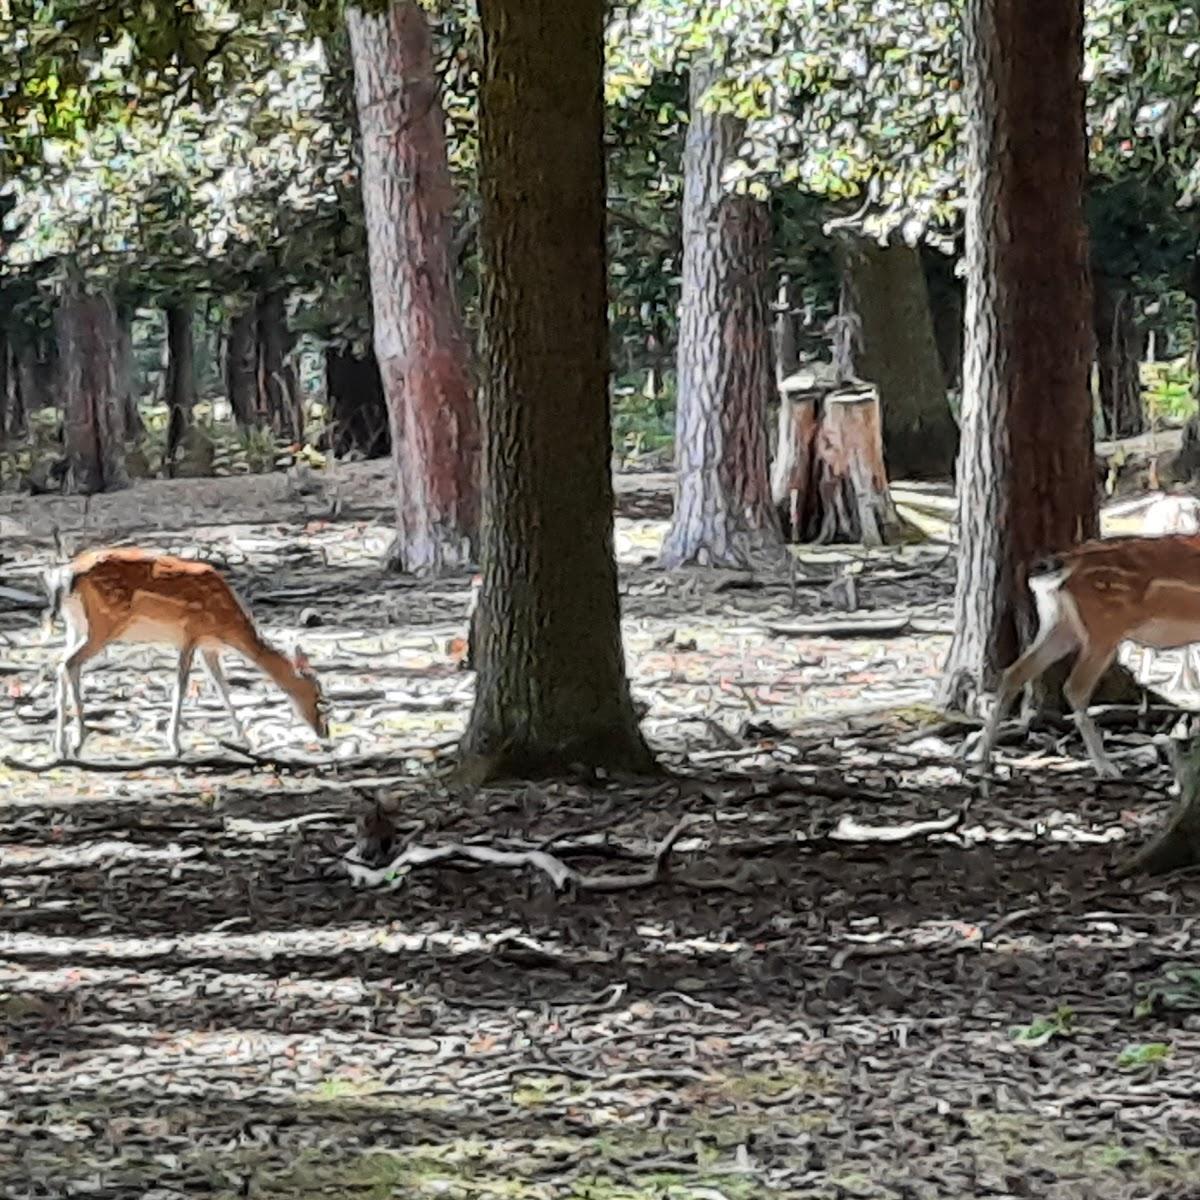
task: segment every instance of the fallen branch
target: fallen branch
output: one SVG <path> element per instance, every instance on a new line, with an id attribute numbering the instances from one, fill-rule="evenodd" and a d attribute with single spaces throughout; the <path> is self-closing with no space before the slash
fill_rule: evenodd
<path id="1" fill-rule="evenodd" d="M 815 637 L 848 638 L 883 637 L 895 636 L 908 632 L 913 626 L 913 617 L 903 613 L 894 613 L 861 617 L 846 615 L 783 623 L 770 622 L 766 626 L 772 635 L 787 637 Z"/>
<path id="2" fill-rule="evenodd" d="M 640 889 L 660 883 L 668 874 L 668 858 L 673 847 L 685 830 L 698 819 L 692 815 L 684 815 L 658 845 L 651 865 L 643 870 L 626 874 L 588 874 L 577 871 L 555 855 L 541 849 L 515 850 L 499 850 L 489 846 L 449 843 L 439 846 L 409 846 L 387 865 L 376 869 L 348 858 L 344 860 L 353 883 L 367 886 L 377 886 L 384 883 L 397 886 L 413 867 L 455 859 L 503 867 L 533 867 L 547 875 L 556 889 L 560 891 L 570 884 L 584 892 L 611 892 Z M 679 880 L 699 886 L 741 886 L 735 881 L 697 881 Z"/>

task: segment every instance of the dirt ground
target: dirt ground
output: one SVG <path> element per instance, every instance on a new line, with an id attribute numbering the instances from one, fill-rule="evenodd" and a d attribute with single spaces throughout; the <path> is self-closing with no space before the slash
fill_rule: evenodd
<path id="1" fill-rule="evenodd" d="M 944 542 L 870 554 L 850 549 L 805 552 L 796 573 L 662 573 L 651 564 L 671 503 L 663 477 L 622 477 L 618 527 L 628 659 L 647 734 L 674 775 L 644 787 L 604 780 L 471 791 L 447 780 L 448 754 L 470 711 L 473 677 L 447 661 L 445 642 L 463 631 L 467 579 L 418 585 L 380 572 L 392 515 L 385 468 L 364 465 L 304 495 L 285 476 L 148 484 L 93 502 L 0 496 L 0 616 L 0 1189 L 3 1197 L 409 1197 L 736 1200 L 753 1197 L 1200 1197 L 1200 888 L 1196 876 L 1115 882 L 1112 871 L 1170 811 L 1170 771 L 1137 727 L 1105 731 L 1128 780 L 1096 784 L 1075 737 L 1049 729 L 1000 756 L 1010 773 L 981 800 L 953 757 L 962 737 L 928 709 L 947 634 L 953 561 Z M 313 744 L 281 696 L 247 668 L 230 671 L 236 700 L 254 728 L 251 755 L 221 744 L 232 730 L 208 690 L 188 698 L 183 765 L 164 757 L 171 656 L 151 648 L 116 648 L 84 676 L 89 705 L 88 768 L 51 763 L 52 669 L 62 632 L 43 642 L 38 611 L 19 607 L 36 569 L 52 559 L 55 523 L 69 547 L 122 538 L 223 562 L 272 638 L 302 641 L 333 701 L 333 746 Z M 547 851 L 573 875 L 558 891 L 544 868 L 448 859 L 382 878 L 353 864 L 356 818 L 382 796 L 406 845 Z M 874 626 L 848 637 L 811 621 L 843 620 L 851 591 Z M 684 818 L 664 879 L 641 887 L 658 843 Z M 914 490 L 907 501 L 934 513 L 947 498 Z"/>

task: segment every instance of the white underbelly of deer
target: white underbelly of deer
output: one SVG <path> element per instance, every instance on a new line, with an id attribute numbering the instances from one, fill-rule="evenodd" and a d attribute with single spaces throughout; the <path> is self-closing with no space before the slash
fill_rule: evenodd
<path id="1" fill-rule="evenodd" d="M 186 630 L 177 623 L 167 621 L 141 618 L 136 619 L 123 629 L 115 640 L 126 643 L 153 644 L 169 645 L 181 650 L 190 640 Z"/>

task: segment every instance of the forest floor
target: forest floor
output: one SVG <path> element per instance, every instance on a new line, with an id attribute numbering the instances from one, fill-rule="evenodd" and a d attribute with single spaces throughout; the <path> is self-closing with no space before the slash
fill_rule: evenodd
<path id="1" fill-rule="evenodd" d="M 1105 732 L 1130 778 L 1098 785 L 1075 738 L 1048 730 L 1005 752 L 990 800 L 980 798 L 954 758 L 962 734 L 928 708 L 948 632 L 953 563 L 944 541 L 871 554 L 851 548 L 804 551 L 797 573 L 662 573 L 651 564 L 671 504 L 663 477 L 621 477 L 618 530 L 628 663 L 647 733 L 673 776 L 645 787 L 604 780 L 471 791 L 447 778 L 448 754 L 468 715 L 474 678 L 448 661 L 445 642 L 464 633 L 467 579 L 418 585 L 380 572 L 392 516 L 384 466 L 345 467 L 336 490 L 297 495 L 285 476 L 149 484 L 83 506 L 76 500 L 0 496 L 0 771 L 0 1195 L 5 1197 L 528 1198 L 727 1200 L 755 1197 L 1200 1197 L 1200 880 L 1116 881 L 1113 871 L 1169 813 L 1170 774 L 1147 735 L 1129 727 Z M 122 537 L 223 562 L 271 636 L 302 639 L 332 698 L 335 743 L 320 748 L 250 669 L 231 671 L 237 702 L 254 721 L 253 758 L 222 745 L 228 722 L 208 690 L 187 701 L 184 764 L 163 758 L 171 657 L 153 648 L 116 648 L 84 676 L 92 726 L 87 767 L 51 764 L 52 667 L 62 634 L 42 642 L 38 612 L 19 607 L 31 570 L 52 558 L 55 521 L 70 547 Z M 385 798 L 405 843 L 547 850 L 578 873 L 561 892 L 541 869 L 446 859 L 383 882 L 352 865 L 356 820 L 373 796 Z M 660 841 L 684 818 L 664 879 L 641 887 Z M 945 496 L 913 488 L 907 499 L 934 512 Z"/>

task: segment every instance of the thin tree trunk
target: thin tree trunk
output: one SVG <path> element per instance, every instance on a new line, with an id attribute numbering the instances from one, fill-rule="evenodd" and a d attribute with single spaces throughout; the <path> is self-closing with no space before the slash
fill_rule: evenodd
<path id="1" fill-rule="evenodd" d="M 25 426 L 33 413 L 54 405 L 58 364 L 57 348 L 51 335 L 43 334 L 30 338 L 22 338 L 16 343 L 15 360 L 21 415 Z"/>
<path id="2" fill-rule="evenodd" d="M 284 288 L 274 288 L 260 294 L 257 305 L 256 336 L 258 356 L 257 407 L 260 424 L 271 429 L 286 441 L 301 442 L 304 436 L 304 419 L 295 372 L 290 360 L 294 337 L 288 326 L 286 309 L 287 293 Z"/>
<path id="3" fill-rule="evenodd" d="M 882 415 L 884 456 L 890 477 L 945 478 L 952 473 L 959 433 L 951 413 L 935 337 L 926 282 L 918 251 L 904 244 L 881 246 L 869 239 L 846 238 L 840 242 L 841 287 L 839 314 L 847 329 L 851 356 L 850 369 L 853 376 L 877 386 Z"/>
<path id="4" fill-rule="evenodd" d="M 745 566 L 756 546 L 780 547 L 779 519 L 771 502 L 766 449 L 766 408 L 774 383 L 767 297 L 770 227 L 766 206 L 748 197 L 724 194 L 722 174 L 742 135 L 742 122 L 730 116 L 706 111 L 701 104 L 716 78 L 712 68 L 693 62 L 690 87 L 691 109 L 684 156 L 683 261 L 675 446 L 676 482 L 673 521 L 664 540 L 660 562 L 669 567 L 683 564 Z"/>
<path id="5" fill-rule="evenodd" d="M 1092 319 L 1083 197 L 1086 161 L 1084 113 L 1082 0 L 968 0 L 965 26 L 968 129 L 966 247 L 968 275 L 962 448 L 958 473 L 960 546 L 953 636 L 942 684 L 942 701 L 958 709 L 974 708 L 980 693 L 993 690 L 999 668 L 1012 661 L 1036 624 L 1026 574 L 1034 560 L 1098 533 L 1089 377 L 1092 358 Z"/>
<path id="6" fill-rule="evenodd" d="M 428 16 L 414 0 L 398 0 L 376 16 L 354 7 L 347 9 L 363 161 L 363 194 L 371 283 L 375 350 L 390 414 L 392 449 L 397 469 L 397 539 L 390 557 L 395 568 L 419 574 L 435 574 L 468 562 L 479 529 L 479 426 L 465 334 L 455 294 L 452 228 L 454 201 Z"/>
<path id="7" fill-rule="evenodd" d="M 1140 369 L 1142 338 L 1133 319 L 1133 300 L 1127 283 L 1108 278 L 1099 271 L 1093 271 L 1094 313 L 1099 402 L 1108 438 L 1121 438 L 1143 433 L 1146 426 L 1141 390 Z"/>
<path id="8" fill-rule="evenodd" d="M 344 348 L 331 347 L 325 350 L 327 403 L 333 427 L 331 445 L 338 458 L 355 452 L 367 459 L 386 455 L 390 449 L 389 415 L 376 356 L 371 348 L 361 357 Z"/>
<path id="9" fill-rule="evenodd" d="M 122 408 L 124 436 L 127 442 L 140 436 L 144 428 L 134 387 L 134 372 L 132 334 L 133 309 L 125 305 L 118 305 L 116 311 L 117 327 L 117 339 L 115 373 L 118 401 Z"/>
<path id="10" fill-rule="evenodd" d="M 951 389 L 960 388 L 962 383 L 964 340 L 964 309 L 965 299 L 963 281 L 955 274 L 955 258 L 927 246 L 921 246 L 921 260 L 927 288 L 937 350 L 945 385 Z"/>
<path id="11" fill-rule="evenodd" d="M 167 365 L 165 383 L 165 400 L 168 412 L 166 459 L 169 471 L 187 431 L 191 427 L 196 396 L 193 308 L 191 300 L 172 303 L 166 310 L 167 336 Z"/>
<path id="12" fill-rule="evenodd" d="M 0 328 L 0 446 L 6 446 L 8 437 L 10 418 L 10 341 L 7 330 Z"/>
<path id="13" fill-rule="evenodd" d="M 226 397 L 235 421 L 240 429 L 247 430 L 268 422 L 260 418 L 258 401 L 257 366 L 258 351 L 257 334 L 258 315 L 256 305 L 252 303 L 245 308 L 229 317 L 223 344 L 223 372 Z"/>
<path id="14" fill-rule="evenodd" d="M 488 773 L 530 775 L 561 770 L 575 764 L 648 771 L 653 762 L 638 729 L 624 668 L 614 551 L 608 365 L 603 73 L 604 0 L 480 0 L 483 58 L 480 110 L 482 316 L 485 353 L 483 511 L 481 530 L 483 585 L 479 596 L 476 699 L 463 749 L 469 761 L 482 761 Z"/>
<path id="15" fill-rule="evenodd" d="M 127 482 L 124 464 L 124 413 L 116 378 L 119 339 L 115 306 L 106 294 L 89 294 L 78 285 L 71 285 L 62 297 L 56 317 L 59 351 L 59 385 L 63 396 L 66 458 L 73 490 L 85 495 L 121 487 Z"/>

